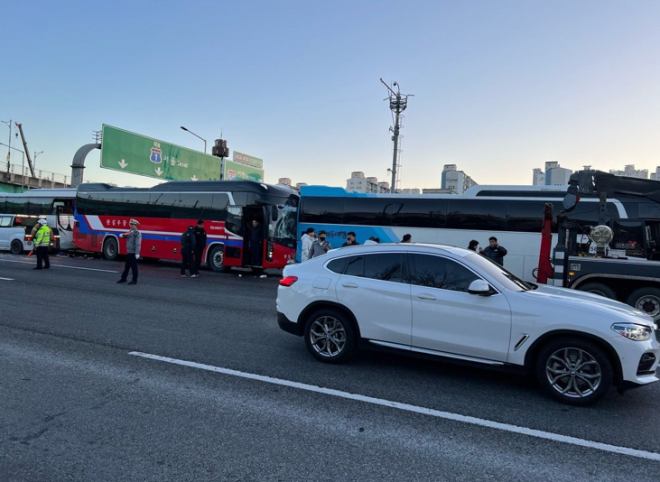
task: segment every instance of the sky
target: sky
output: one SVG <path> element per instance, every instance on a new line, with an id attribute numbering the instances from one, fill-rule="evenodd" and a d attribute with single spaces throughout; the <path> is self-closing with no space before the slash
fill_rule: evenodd
<path id="1" fill-rule="evenodd" d="M 228 147 L 263 159 L 267 183 L 286 176 L 295 182 L 343 186 L 354 170 L 387 182 L 392 161 L 391 116 L 381 76 L 388 84 L 397 80 L 403 94 L 413 94 L 404 113 L 400 188 L 440 188 L 442 165 L 455 164 L 480 184 L 532 184 L 532 169 L 552 160 L 574 171 L 587 164 L 601 170 L 622 169 L 626 163 L 654 172 L 660 160 L 660 1 L 559 0 L 436 1 L 203 1 L 199 0 L 150 2 L 138 0 L 105 2 L 31 0 L 3 2 L 0 53 L 0 120 L 22 122 L 30 151 L 42 151 L 36 167 L 69 175 L 72 156 L 104 123 L 201 151 L 204 143 L 178 127 L 185 126 L 211 143 L 222 133 Z M 158 181 L 99 168 L 99 150 L 86 158 L 85 180 L 148 187 Z M 8 128 L 0 123 L 0 142 L 7 143 Z M 7 148 L 0 145 L 0 154 L 4 160 Z"/>

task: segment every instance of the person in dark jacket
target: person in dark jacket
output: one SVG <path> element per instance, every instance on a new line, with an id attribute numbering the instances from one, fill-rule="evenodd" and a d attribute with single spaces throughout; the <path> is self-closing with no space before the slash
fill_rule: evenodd
<path id="1" fill-rule="evenodd" d="M 194 262 L 195 270 L 195 274 L 199 277 L 199 270 L 201 265 L 203 253 L 206 246 L 207 236 L 206 232 L 204 228 L 204 221 L 200 219 L 194 229 L 195 241 Z"/>
<path id="2" fill-rule="evenodd" d="M 356 233 L 351 231 L 352 232 L 347 233 L 347 240 L 346 242 L 342 244 L 342 247 L 352 246 L 356 246 L 360 244 L 357 242 L 356 237 Z"/>
<path id="3" fill-rule="evenodd" d="M 503 266 L 503 258 L 509 253 L 504 247 L 499 245 L 497 238 L 493 236 L 489 238 L 489 246 L 482 250 L 481 253 L 499 265 Z"/>
<path id="4" fill-rule="evenodd" d="M 250 240 L 251 258 L 251 262 L 252 266 L 261 266 L 262 264 L 263 238 L 264 240 L 263 231 L 260 225 L 257 220 L 252 220 L 252 226 L 250 229 Z"/>
<path id="5" fill-rule="evenodd" d="M 196 244 L 196 240 L 193 226 L 191 226 L 181 235 L 181 254 L 182 258 L 181 273 L 181 277 L 188 277 L 186 273 L 186 269 L 189 269 L 191 277 L 197 277 L 194 262 L 194 255 Z"/>

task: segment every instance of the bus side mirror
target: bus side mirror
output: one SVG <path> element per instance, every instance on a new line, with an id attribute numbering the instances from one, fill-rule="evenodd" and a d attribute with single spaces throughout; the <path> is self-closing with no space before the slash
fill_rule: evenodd
<path id="1" fill-rule="evenodd" d="M 577 204 L 578 199 L 576 195 L 570 193 L 565 196 L 565 197 L 563 201 L 563 206 L 565 210 L 570 210 L 574 208 Z"/>

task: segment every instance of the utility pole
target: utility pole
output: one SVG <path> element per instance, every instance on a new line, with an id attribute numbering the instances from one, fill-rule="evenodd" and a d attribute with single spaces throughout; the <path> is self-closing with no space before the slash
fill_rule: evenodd
<path id="1" fill-rule="evenodd" d="M 389 130 L 393 132 L 392 139 L 394 143 L 393 155 L 392 174 L 391 194 L 396 192 L 397 172 L 399 152 L 400 119 L 400 115 L 407 107 L 407 103 L 408 97 L 414 95 L 402 95 L 400 92 L 400 87 L 397 81 L 393 82 L 393 86 L 397 86 L 397 92 L 394 92 L 392 88 L 380 78 L 380 81 L 385 85 L 389 92 L 389 97 L 383 100 L 389 100 L 391 111 L 395 114 L 394 127 Z"/>
<path id="2" fill-rule="evenodd" d="M 7 173 L 11 172 L 10 171 L 10 156 L 11 148 L 12 120 L 8 121 L 1 121 L 4 123 L 8 125 L 9 127 L 9 135 L 8 148 L 9 146 L 7 157 Z"/>

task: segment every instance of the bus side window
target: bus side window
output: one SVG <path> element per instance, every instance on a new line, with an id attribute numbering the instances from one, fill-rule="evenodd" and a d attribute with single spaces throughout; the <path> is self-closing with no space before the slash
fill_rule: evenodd
<path id="1" fill-rule="evenodd" d="M 505 231 L 505 223 L 506 201 L 498 200 L 477 200 L 468 199 L 464 200 L 449 200 L 447 208 L 447 228 L 452 229 L 482 230 L 493 231 Z"/>

